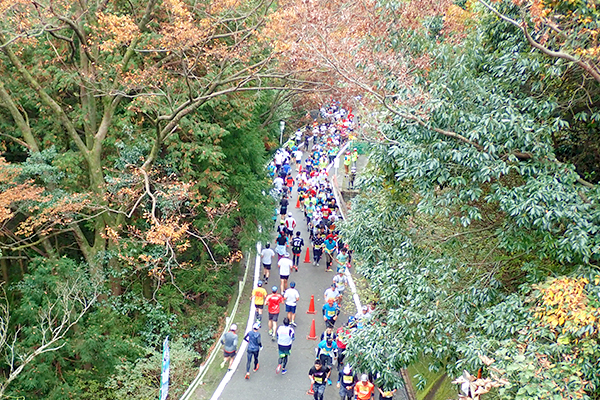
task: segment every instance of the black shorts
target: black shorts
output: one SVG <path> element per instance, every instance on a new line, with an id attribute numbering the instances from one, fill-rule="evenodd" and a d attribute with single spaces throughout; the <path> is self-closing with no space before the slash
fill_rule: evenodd
<path id="1" fill-rule="evenodd" d="M 284 280 L 285 278 L 285 280 L 289 279 L 289 275 L 280 275 L 280 279 Z"/>
<path id="2" fill-rule="evenodd" d="M 271 313 L 269 313 L 269 321 L 273 321 L 277 322 L 278 320 L 279 313 L 275 314 Z"/>
<path id="3" fill-rule="evenodd" d="M 260 304 L 262 305 L 256 305 L 254 306 L 258 309 L 263 309 L 264 305 Z"/>
<path id="4" fill-rule="evenodd" d="M 236 355 L 236 351 L 234 350 L 235 351 L 227 352 L 229 351 L 224 351 L 224 358 L 231 357 L 235 357 Z"/>
<path id="5" fill-rule="evenodd" d="M 271 264 L 263 264 L 264 269 L 269 270 L 271 269 Z"/>

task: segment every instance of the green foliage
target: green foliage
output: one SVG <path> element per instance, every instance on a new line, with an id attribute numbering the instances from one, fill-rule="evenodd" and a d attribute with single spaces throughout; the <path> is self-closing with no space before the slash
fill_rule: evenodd
<path id="1" fill-rule="evenodd" d="M 396 87 L 400 99 L 426 93 L 425 101 L 395 103 L 397 113 L 379 119 L 380 140 L 370 144 L 368 169 L 358 178 L 363 193 L 353 199 L 349 220 L 341 225 L 344 238 L 354 250 L 356 269 L 370 284 L 378 304 L 373 323 L 352 335 L 349 361 L 366 370 L 380 371 L 384 381 L 401 384 L 393 371 L 427 359 L 432 370 L 444 370 L 456 377 L 465 369 L 474 374 L 483 365 L 478 355 L 486 355 L 497 360 L 483 375 L 494 372 L 491 367 L 502 369 L 511 383 L 494 394 L 502 398 L 597 398 L 598 340 L 596 328 L 582 327 L 579 333 L 563 333 L 564 328 L 539 321 L 540 292 L 536 288 L 552 276 L 576 277 L 595 273 L 600 257 L 600 191 L 597 187 L 581 181 L 581 170 L 594 171 L 594 163 L 582 164 L 559 144 L 565 136 L 584 135 L 587 141 L 596 134 L 576 110 L 583 105 L 595 108 L 588 100 L 567 101 L 576 91 L 568 65 L 560 60 L 549 60 L 531 52 L 518 30 L 491 16 L 483 16 L 483 22 L 461 42 L 435 44 L 422 38 L 403 44 L 429 50 L 433 65 L 413 87 Z M 428 115 L 425 124 L 417 124 L 406 115 Z M 594 301 L 597 288 L 590 283 L 586 289 Z M 417 378 L 421 385 L 432 384 Z"/>

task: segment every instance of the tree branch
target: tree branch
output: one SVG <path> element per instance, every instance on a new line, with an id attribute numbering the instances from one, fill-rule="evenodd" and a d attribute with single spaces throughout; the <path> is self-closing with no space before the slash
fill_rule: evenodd
<path id="1" fill-rule="evenodd" d="M 519 28 L 523 33 L 528 43 L 533 47 L 539 50 L 544 54 L 550 57 L 564 59 L 568 61 L 573 62 L 589 74 L 600 84 L 600 73 L 590 64 L 570 54 L 559 51 L 554 51 L 544 46 L 533 39 L 528 31 L 526 22 L 524 21 L 520 23 L 504 15 L 497 10 L 485 1 L 483 0 L 478 0 L 480 3 L 497 16 L 503 20 Z"/>

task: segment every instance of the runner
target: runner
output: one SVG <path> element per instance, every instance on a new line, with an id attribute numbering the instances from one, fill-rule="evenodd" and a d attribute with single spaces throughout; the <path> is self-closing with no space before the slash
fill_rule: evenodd
<path id="1" fill-rule="evenodd" d="M 291 195 L 293 188 L 295 182 L 290 172 L 288 174 L 285 180 L 285 184 L 287 188 L 288 194 Z"/>
<path id="2" fill-rule="evenodd" d="M 343 247 L 337 254 L 335 261 L 337 265 L 337 270 L 338 274 L 340 272 L 344 273 L 346 270 L 348 266 L 349 262 L 349 257 L 348 253 L 347 248 Z"/>
<path id="3" fill-rule="evenodd" d="M 356 383 L 355 388 L 355 392 L 356 400 L 369 400 L 374 398 L 374 385 L 368 381 L 368 377 L 366 374 L 362 374 L 360 382 Z"/>
<path id="4" fill-rule="evenodd" d="M 344 364 L 345 352 L 347 346 L 347 342 L 351 335 L 352 331 L 352 325 L 355 320 L 353 316 L 350 316 L 347 323 L 343 326 L 339 327 L 336 332 L 337 339 L 336 341 L 338 346 L 337 363 L 339 368 Z"/>
<path id="5" fill-rule="evenodd" d="M 324 243 L 325 248 L 326 260 L 326 271 L 328 272 L 332 271 L 331 267 L 333 263 L 334 258 L 334 254 L 337 247 L 337 243 L 334 239 L 332 234 L 329 234 Z"/>
<path id="6" fill-rule="evenodd" d="M 357 164 L 358 158 L 359 157 L 357 148 L 354 148 L 352 153 L 351 156 L 352 166 L 356 168 Z"/>
<path id="7" fill-rule="evenodd" d="M 320 341 L 331 339 L 332 340 L 336 340 L 337 336 L 337 334 L 333 331 L 333 327 L 331 326 L 327 326 L 324 332 L 322 333 L 320 337 Z"/>
<path id="8" fill-rule="evenodd" d="M 327 302 L 329 298 L 334 298 L 337 302 L 337 298 L 339 297 L 339 291 L 337 290 L 337 286 L 334 282 L 325 290 L 324 295 L 324 301 Z"/>
<path id="9" fill-rule="evenodd" d="M 237 331 L 237 324 L 232 324 L 230 328 L 229 332 L 225 333 L 221 339 L 221 343 L 224 347 L 224 359 L 220 366 L 222 369 L 224 366 L 228 361 L 228 370 L 230 372 L 233 361 L 234 361 L 237 349 L 238 339 L 236 331 Z"/>
<path id="10" fill-rule="evenodd" d="M 314 366 L 310 369 L 308 374 L 311 382 L 311 389 L 314 394 L 314 400 L 323 400 L 324 393 L 326 385 L 326 380 L 328 380 L 331 372 L 331 370 L 325 366 L 322 365 L 321 361 L 317 359 L 314 363 Z"/>
<path id="11" fill-rule="evenodd" d="M 392 400 L 395 393 L 396 393 L 397 389 L 388 390 L 384 390 L 384 389 L 378 387 L 378 391 L 380 392 L 380 396 L 379 399 L 382 400 Z"/>
<path id="12" fill-rule="evenodd" d="M 314 264 L 316 267 L 319 263 L 322 255 L 324 244 L 324 234 L 317 234 L 314 239 L 313 242 L 313 246 Z"/>
<path id="13" fill-rule="evenodd" d="M 333 298 L 329 298 L 326 304 L 324 304 L 322 309 L 324 321 L 326 326 L 334 326 L 340 312 L 340 308 Z"/>
<path id="14" fill-rule="evenodd" d="M 281 289 L 281 293 L 284 293 L 287 288 L 287 282 L 289 278 L 291 272 L 292 262 L 289 258 L 289 253 L 286 252 L 280 260 L 279 259 L 278 265 L 280 272 Z"/>
<path id="15" fill-rule="evenodd" d="M 287 251 L 286 249 L 288 240 L 284 232 L 280 231 L 278 236 L 276 240 L 276 247 L 275 252 L 276 252 L 278 256 L 278 260 L 279 260 L 285 255 Z"/>
<path id="16" fill-rule="evenodd" d="M 296 146 L 299 146 L 302 141 L 302 131 L 299 127 L 295 133 L 295 142 Z"/>
<path id="17" fill-rule="evenodd" d="M 301 166 L 303 153 L 300 149 L 296 150 L 294 154 L 297 167 L 298 172 L 299 171 L 301 170 Z"/>
<path id="18" fill-rule="evenodd" d="M 275 254 L 271 248 L 270 247 L 270 243 L 266 243 L 264 248 L 261 252 L 261 260 L 263 264 L 263 281 L 268 282 L 269 277 L 272 264 L 272 258 L 273 258 Z"/>
<path id="19" fill-rule="evenodd" d="M 302 237 L 301 238 L 301 233 L 302 232 L 298 231 L 296 233 L 296 237 L 295 237 L 291 240 L 291 244 L 293 256 L 293 267 L 297 272 L 301 253 L 304 245 L 304 241 Z"/>
<path id="20" fill-rule="evenodd" d="M 333 360 L 337 349 L 337 343 L 330 338 L 321 341 L 318 345 L 317 357 L 321 360 L 322 365 L 327 367 L 332 368 L 333 364 Z M 331 381 L 329 378 L 327 381 L 328 385 L 331 385 Z"/>
<path id="21" fill-rule="evenodd" d="M 263 283 L 260 279 L 257 283 L 257 287 L 253 290 L 250 300 L 254 300 L 255 308 L 255 318 L 257 323 L 260 329 L 262 319 L 262 315 L 265 301 L 267 294 L 266 290 L 262 287 Z"/>
<path id="22" fill-rule="evenodd" d="M 277 330 L 277 339 L 279 355 L 278 365 L 276 369 L 277 375 L 280 371 L 283 375 L 287 373 L 286 367 L 291 350 L 292 344 L 295 338 L 295 333 L 294 329 L 290 325 L 290 320 L 286 317 L 283 321 L 283 326 L 280 326 Z"/>
<path id="23" fill-rule="evenodd" d="M 260 325 L 258 322 L 254 323 L 252 331 L 250 331 L 245 335 L 244 340 L 248 342 L 247 355 L 247 359 L 245 379 L 249 379 L 250 373 L 249 374 L 251 363 L 254 358 L 254 367 L 253 371 L 256 372 L 259 368 L 259 363 L 258 359 L 259 353 L 262 348 L 261 335 L 259 331 Z"/>
<path id="24" fill-rule="evenodd" d="M 288 212 L 287 217 L 284 221 L 286 235 L 291 239 L 293 236 L 294 230 L 296 226 L 296 220 L 292 217 L 292 212 Z"/>
<path id="25" fill-rule="evenodd" d="M 289 286 L 290 286 L 284 293 L 283 298 L 284 296 L 286 307 L 287 317 L 290 322 L 292 326 L 296 327 L 295 318 L 297 302 L 300 296 L 296 288 L 295 290 L 296 283 L 292 281 Z"/>
<path id="26" fill-rule="evenodd" d="M 286 194 L 284 194 L 280 202 L 280 214 L 282 217 L 282 218 L 287 214 L 287 210 L 289 203 L 288 199 Z"/>
<path id="27" fill-rule="evenodd" d="M 356 375 L 350 366 L 351 365 L 346 365 L 343 369 L 339 371 L 337 386 L 340 390 L 339 389 L 339 394 L 342 400 L 354 400 L 354 387 L 358 380 Z"/>
<path id="28" fill-rule="evenodd" d="M 277 286 L 272 286 L 272 293 L 268 295 L 266 299 L 266 303 L 268 307 L 269 317 L 268 328 L 269 326 L 269 335 L 272 336 L 272 340 L 275 340 L 275 334 L 277 327 L 277 322 L 280 310 L 280 305 L 284 300 L 282 296 L 276 291 L 278 290 Z"/>
<path id="29" fill-rule="evenodd" d="M 369 307 L 366 305 L 364 305 L 361 311 L 356 313 L 355 317 L 357 325 L 357 328 L 362 328 L 364 324 L 365 323 L 371 318 L 371 314 L 369 311 Z"/>
<path id="30" fill-rule="evenodd" d="M 333 277 L 333 282 L 338 293 L 339 294 L 337 300 L 338 304 L 341 304 L 343 295 L 347 284 L 348 280 L 343 271 L 338 271 L 337 275 Z"/>
<path id="31" fill-rule="evenodd" d="M 284 183 L 284 180 L 279 176 L 278 176 L 274 179 L 273 184 L 274 188 L 278 196 L 279 195 L 283 192 Z"/>
<path id="32" fill-rule="evenodd" d="M 351 162 L 352 157 L 350 152 L 348 150 L 344 156 L 344 160 L 343 165 L 344 163 L 344 170 L 346 178 L 349 174 L 349 171 L 350 167 L 352 160 Z"/>

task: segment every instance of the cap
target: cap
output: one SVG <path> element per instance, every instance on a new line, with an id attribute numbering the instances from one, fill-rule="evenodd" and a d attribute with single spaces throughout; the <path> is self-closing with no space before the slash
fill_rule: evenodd
<path id="1" fill-rule="evenodd" d="M 260 287 L 261 287 L 263 283 L 262 280 L 260 280 L 257 282 L 257 286 Z"/>
<path id="2" fill-rule="evenodd" d="M 278 289 L 277 286 L 274 286 L 271 288 L 273 293 L 277 292 Z"/>
<path id="3" fill-rule="evenodd" d="M 284 257 L 289 257 L 290 255 L 287 251 L 284 255 Z"/>
<path id="4" fill-rule="evenodd" d="M 297 285 L 296 284 L 293 280 L 292 283 L 291 281 L 289 285 L 292 289 L 293 288 Z"/>
<path id="5" fill-rule="evenodd" d="M 290 217 L 292 216 L 292 213 L 290 212 L 288 212 L 287 216 Z"/>
<path id="6" fill-rule="evenodd" d="M 253 330 L 256 330 L 260 329 L 260 324 L 257 322 L 256 321 L 253 325 Z"/>
<path id="7" fill-rule="evenodd" d="M 237 326 L 235 323 L 231 325 L 230 328 L 231 331 L 235 331 L 237 330 Z"/>
<path id="8" fill-rule="evenodd" d="M 366 305 L 362 307 L 362 311 L 368 311 L 368 305 L 367 307 Z"/>
<path id="9" fill-rule="evenodd" d="M 366 382 L 368 380 L 368 376 L 366 374 L 362 374 L 361 379 L 362 382 Z"/>
<path id="10" fill-rule="evenodd" d="M 347 375 L 348 374 L 350 373 L 352 368 L 351 367 L 349 364 L 347 364 L 344 366 L 343 373 Z"/>

